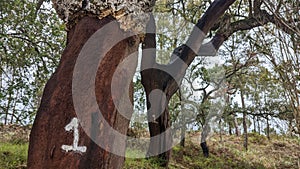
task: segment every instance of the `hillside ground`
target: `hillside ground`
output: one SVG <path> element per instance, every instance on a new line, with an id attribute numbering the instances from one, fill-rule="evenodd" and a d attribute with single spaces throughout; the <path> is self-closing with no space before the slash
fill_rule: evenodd
<path id="1" fill-rule="evenodd" d="M 169 166 L 170 169 L 288 169 L 300 169 L 300 139 L 274 135 L 269 141 L 265 136 L 254 133 L 249 133 L 249 146 L 248 151 L 245 151 L 243 147 L 243 138 L 232 135 L 222 135 L 222 139 L 218 134 L 213 135 L 208 141 L 208 145 L 210 150 L 210 157 L 206 158 L 202 155 L 202 151 L 199 145 L 199 132 L 194 132 L 187 135 L 185 148 L 178 145 L 173 148 L 171 160 Z M 29 129 L 19 129 L 21 128 L 9 129 L 13 127 L 8 127 L 9 131 L 4 131 L 2 126 L 0 130 L 0 169 L 25 169 L 26 167 L 28 143 L 28 137 Z M 156 159 L 131 159 L 127 158 L 125 164 L 124 169 L 147 169 L 160 168 Z M 134 152 L 126 152 L 130 154 Z"/>
<path id="2" fill-rule="evenodd" d="M 288 169 L 300 169 L 300 139 L 294 138 L 289 138 L 281 136 L 272 136 L 270 142 L 265 136 L 254 133 L 249 133 L 249 144 L 248 151 L 245 151 L 243 147 L 243 138 L 232 135 L 222 135 L 222 140 L 218 134 L 212 136 L 209 140 L 208 143 L 210 151 L 210 157 L 206 158 L 202 155 L 202 151 L 200 147 L 199 137 L 199 133 L 195 133 L 187 137 L 186 147 L 181 147 L 178 145 L 173 148 L 171 161 L 169 167 L 171 169 Z M 157 163 L 153 160 L 137 159 L 127 159 L 125 169 L 138 168 L 150 169 L 155 168 L 159 168 Z"/>

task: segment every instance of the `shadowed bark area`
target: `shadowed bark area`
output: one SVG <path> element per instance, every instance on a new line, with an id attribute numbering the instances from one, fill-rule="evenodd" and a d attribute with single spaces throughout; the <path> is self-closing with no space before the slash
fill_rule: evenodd
<path id="1" fill-rule="evenodd" d="M 96 140 L 102 139 L 105 144 L 109 144 L 115 141 L 113 137 L 107 137 L 107 131 L 101 129 L 101 124 L 99 121 L 99 114 L 92 108 L 87 107 L 87 117 L 90 122 L 90 133 L 86 134 L 79 124 L 78 128 L 79 132 L 79 137 L 78 146 L 86 146 L 86 152 L 65 151 L 60 147 L 63 145 L 72 145 L 73 141 L 73 131 L 67 132 L 65 127 L 76 115 L 73 103 L 72 92 L 72 82 L 74 66 L 81 50 L 89 38 L 98 30 L 106 24 L 114 20 L 109 17 L 104 18 L 100 20 L 94 17 L 85 16 L 68 33 L 67 46 L 63 52 L 59 66 L 46 85 L 40 106 L 37 113 L 30 136 L 30 142 L 28 156 L 28 168 L 33 169 L 61 168 L 68 169 L 74 169 L 78 168 L 85 169 L 93 169 L 122 168 L 124 161 L 124 157 L 118 156 L 106 151 L 93 142 L 89 136 Z M 117 112 L 113 102 L 113 97 L 122 97 L 126 86 L 122 80 L 117 81 L 119 88 L 115 89 L 121 94 L 118 96 L 112 96 L 111 87 L 112 76 L 120 62 L 131 53 L 137 51 L 139 40 L 137 37 L 130 37 L 120 42 L 111 49 L 105 56 L 99 65 L 95 82 L 95 93 L 91 93 L 96 95 L 98 104 L 103 116 L 110 125 L 116 130 L 122 134 L 126 135 L 127 129 L 130 121 Z M 114 23 L 112 31 L 107 33 L 107 36 L 101 38 L 99 41 L 108 41 L 114 38 L 118 34 L 127 34 L 120 29 L 118 24 Z M 120 151 L 125 153 L 125 143 Z M 130 90 L 130 95 L 132 100 L 132 90 Z M 132 69 L 136 69 L 134 65 Z M 118 76 L 122 77 L 122 73 Z M 104 45 L 103 48 L 108 47 Z"/>

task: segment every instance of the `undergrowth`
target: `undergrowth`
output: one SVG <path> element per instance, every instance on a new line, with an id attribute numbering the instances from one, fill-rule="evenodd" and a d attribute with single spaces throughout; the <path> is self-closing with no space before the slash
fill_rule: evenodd
<path id="1" fill-rule="evenodd" d="M 188 138 L 185 147 L 182 147 L 178 145 L 173 148 L 172 153 L 172 157 L 169 166 L 170 169 L 287 169 L 285 168 L 294 169 L 300 169 L 300 138 L 290 138 L 276 135 L 271 137 L 270 141 L 265 136 L 254 133 L 249 133 L 249 141 L 248 152 L 243 147 L 243 137 L 223 135 L 222 140 L 216 135 L 211 138 L 208 142 L 210 153 L 209 158 L 205 158 L 202 154 L 202 151 L 199 145 L 199 135 L 194 136 L 196 138 Z M 154 169 L 152 168 L 160 169 L 159 162 L 150 158 L 150 160 L 142 159 L 126 159 L 124 169 L 132 169 L 130 168 L 139 169 Z"/>
<path id="2" fill-rule="evenodd" d="M 26 168 L 27 157 L 28 143 L 22 143 L 18 144 L 14 143 L 4 143 L 0 142 L 0 169 L 22 169 Z"/>
<path id="3" fill-rule="evenodd" d="M 194 134 L 193 136 L 186 138 L 186 142 L 185 147 L 177 146 L 173 147 L 171 159 L 169 165 L 169 169 L 287 169 L 285 168 L 294 169 L 300 169 L 300 139 L 274 135 L 273 135 L 269 141 L 265 136 L 254 133 L 249 133 L 249 146 L 247 152 L 243 147 L 243 137 L 223 135 L 222 139 L 217 135 L 213 136 L 207 141 L 210 151 L 210 155 L 207 159 L 202 155 L 202 151 L 199 145 L 199 134 Z M 0 142 L 0 169 L 25 169 L 26 167 L 28 144 L 27 142 L 20 141 Z M 130 158 L 126 158 L 123 169 L 163 169 L 160 165 L 160 161 L 155 158 L 147 158 L 149 159 L 142 158 L 138 159 Z M 129 156 L 134 156 L 141 151 L 129 150 L 125 153 Z"/>

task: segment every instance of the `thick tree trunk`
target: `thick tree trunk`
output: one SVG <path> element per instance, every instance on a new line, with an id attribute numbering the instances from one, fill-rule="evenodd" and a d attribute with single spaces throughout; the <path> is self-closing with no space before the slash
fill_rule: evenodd
<path id="1" fill-rule="evenodd" d="M 158 118 L 153 122 L 149 122 L 148 125 L 149 123 L 150 137 L 151 135 L 149 148 L 146 156 L 153 156 L 159 157 L 160 165 L 164 167 L 167 167 L 171 156 L 171 150 L 167 150 L 166 147 L 170 147 L 172 143 L 172 137 L 171 132 L 165 130 L 169 129 L 170 125 L 170 119 L 169 112 L 166 113 L 166 109 L 162 116 Z M 159 136 L 159 139 L 156 139 L 155 136 Z M 151 116 L 152 113 L 147 114 Z"/>
<path id="2" fill-rule="evenodd" d="M 152 53 L 155 52 L 156 45 L 155 34 L 156 27 L 155 26 L 154 18 L 151 16 L 150 20 L 147 26 L 147 32 L 151 32 L 146 34 L 142 47 L 143 49 L 143 58 L 142 69 L 144 68 L 146 69 L 141 72 L 142 78 L 142 83 L 145 89 L 146 95 L 147 105 L 148 113 L 147 111 L 149 129 L 150 133 L 150 143 L 147 154 L 148 157 L 158 157 L 163 167 L 167 167 L 170 158 L 171 150 L 167 150 L 166 147 L 171 147 L 172 141 L 172 137 L 171 132 L 165 132 L 170 126 L 170 115 L 167 106 L 170 98 L 164 98 L 160 95 L 153 94 L 151 97 L 150 93 L 157 89 L 161 92 L 164 92 L 167 84 L 166 80 L 168 76 L 167 73 L 155 68 L 157 65 L 154 59 L 156 55 Z M 154 50 L 150 52 L 147 49 Z M 149 68 L 147 69 L 145 67 Z"/>
<path id="3" fill-rule="evenodd" d="M 147 112 L 150 135 L 150 143 L 149 148 L 147 154 L 148 157 L 154 156 L 159 158 L 160 165 L 167 168 L 171 153 L 171 151 L 167 147 L 171 148 L 172 142 L 172 135 L 170 130 L 168 130 L 170 126 L 170 116 L 169 111 L 167 106 L 170 98 L 163 98 L 158 95 L 154 95 L 152 99 L 150 93 L 156 89 L 163 91 L 163 84 L 160 77 L 162 72 L 158 70 L 154 69 L 151 69 L 142 71 L 142 82 L 145 88 L 146 94 L 148 114 Z M 145 38 L 145 43 L 147 40 Z"/>
<path id="4" fill-rule="evenodd" d="M 68 32 L 67 46 L 62 55 L 60 63 L 56 71 L 52 76 L 45 87 L 42 99 L 30 136 L 30 142 L 28 156 L 28 168 L 33 169 L 51 169 L 55 168 L 60 169 L 106 169 L 111 168 L 116 169 L 122 167 L 124 160 L 124 156 L 119 156 L 101 148 L 92 140 L 102 140 L 109 148 L 110 144 L 117 141 L 107 133 L 106 129 L 102 128 L 102 124 L 99 119 L 99 112 L 95 111 L 95 107 L 91 107 L 87 104 L 83 109 L 87 110 L 86 117 L 90 123 L 85 125 L 90 127 L 90 133 L 85 133 L 81 125 L 78 126 L 78 132 L 74 119 L 77 115 L 74 107 L 72 95 L 72 82 L 74 66 L 81 50 L 89 38 L 98 30 L 113 19 L 109 17 L 104 18 L 100 20 L 95 17 L 91 17 L 85 16 Z M 138 44 L 136 36 L 122 41 L 116 45 L 107 53 L 99 65 L 94 84 L 95 93 L 86 93 L 85 98 L 89 98 L 90 95 L 95 95 L 100 109 L 104 118 L 105 118 L 109 125 L 125 136 L 130 121 L 117 112 L 112 98 L 121 96 L 113 96 L 111 92 L 111 84 L 113 75 L 119 63 L 132 52 L 137 51 Z M 112 30 L 98 40 L 105 43 L 124 33 L 119 27 L 118 23 L 115 23 Z M 121 78 L 119 84 L 119 88 L 113 90 L 118 90 L 120 94 L 124 93 L 126 85 L 124 85 Z M 77 144 L 76 151 L 63 149 L 63 145 L 72 145 Z M 125 142 L 120 149 L 120 153 L 125 153 Z M 71 123 L 73 131 L 67 132 L 68 127 Z M 87 83 L 89 83 L 88 79 L 94 78 L 86 74 Z M 107 48 L 105 45 L 98 48 Z M 77 141 L 73 138 L 77 136 Z M 121 73 L 120 77 L 124 77 Z"/>
<path id="5" fill-rule="evenodd" d="M 180 47 L 182 49 L 178 55 L 174 57 L 170 63 L 166 65 L 160 65 L 156 63 L 156 52 L 144 52 L 144 49 L 152 48 L 156 49 L 155 34 L 155 24 L 151 20 L 148 25 L 147 28 L 150 33 L 146 34 L 145 40 L 143 44 L 142 73 L 142 83 L 146 92 L 148 113 L 149 127 L 151 139 L 148 155 L 154 155 L 163 151 L 165 151 L 158 156 L 164 161 L 161 166 L 167 166 L 170 158 L 170 150 L 167 150 L 172 143 L 172 136 L 170 132 L 165 132 L 170 126 L 170 115 L 167 107 L 169 101 L 178 89 L 187 68 L 192 62 L 199 52 L 201 53 L 200 48 L 205 36 L 211 28 L 235 0 L 223 0 L 219 1 L 214 1 L 202 17 L 195 26 L 186 43 Z M 149 95 L 155 88 L 165 94 L 166 99 L 166 103 L 159 103 L 159 98 L 155 99 L 153 103 L 149 101 Z M 218 48 L 221 42 L 225 40 L 222 36 L 219 36 L 217 43 L 212 44 Z M 152 138 L 152 137 L 160 135 L 160 139 L 158 140 Z M 155 102 L 156 106 L 151 105 Z M 161 111 L 161 115 L 157 116 Z M 173 53 L 176 53 L 176 48 Z M 144 70 L 143 68 L 149 68 Z M 168 72 L 162 70 L 164 70 L 170 71 Z"/>

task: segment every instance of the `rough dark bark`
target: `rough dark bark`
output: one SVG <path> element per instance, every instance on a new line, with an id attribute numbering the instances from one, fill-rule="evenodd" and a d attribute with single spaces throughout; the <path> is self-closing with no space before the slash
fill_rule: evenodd
<path id="1" fill-rule="evenodd" d="M 147 114 L 148 118 L 148 122 L 150 134 L 150 143 L 148 151 L 146 156 L 156 156 L 160 158 L 161 162 L 161 166 L 168 166 L 170 155 L 170 150 L 164 152 L 163 150 L 166 144 L 171 144 L 171 133 L 166 133 L 163 135 L 160 134 L 164 132 L 170 127 L 170 116 L 169 112 L 167 108 L 165 110 L 165 105 L 168 105 L 168 103 L 163 104 L 161 101 L 162 98 L 155 98 L 155 102 L 150 103 L 149 95 L 154 89 L 158 89 L 162 91 L 165 90 L 164 86 L 165 82 L 161 80 L 167 75 L 163 71 L 156 69 L 152 68 L 150 69 L 146 69 L 141 72 L 142 78 L 142 83 L 145 89 L 147 102 L 147 106 L 148 112 Z M 146 65 L 141 65 L 148 67 L 155 67 L 156 62 L 151 62 L 152 58 L 156 56 L 144 50 L 149 49 L 156 49 L 155 33 L 147 33 L 142 46 L 143 50 L 143 54 L 144 64 L 147 59 Z M 147 32 L 155 32 L 155 26 L 154 19 L 152 16 L 147 27 Z M 153 137 L 157 135 L 161 135 L 161 140 L 153 139 Z M 162 115 L 157 116 L 158 113 L 163 111 Z"/>
<path id="2" fill-rule="evenodd" d="M 202 142 L 200 145 L 202 149 L 203 153 L 203 154 L 205 157 L 209 157 L 209 150 L 206 142 Z"/>
<path id="3" fill-rule="evenodd" d="M 90 120 L 91 133 L 86 134 L 81 126 L 79 126 L 79 139 L 78 146 L 86 146 L 87 150 L 83 153 L 72 151 L 67 152 L 62 150 L 62 145 L 72 145 L 73 137 L 73 132 L 66 132 L 64 127 L 69 124 L 72 118 L 76 117 L 72 96 L 72 80 L 74 67 L 78 56 L 83 46 L 92 35 L 106 24 L 115 19 L 107 17 L 100 20 L 95 17 L 91 17 L 85 16 L 68 32 L 67 39 L 67 45 L 62 55 L 60 63 L 57 69 L 48 82 L 45 87 L 41 103 L 36 116 L 30 136 L 30 140 L 28 156 L 28 168 L 33 169 L 45 169 L 49 168 L 66 169 L 94 169 L 121 168 L 124 161 L 124 157 L 115 155 L 99 147 L 96 143 L 92 141 L 88 134 L 95 139 L 101 139 L 108 144 L 114 142 L 112 138 L 107 136 L 107 132 L 102 130 L 97 117 L 99 112 L 93 113 L 94 108 L 86 107 L 90 112 L 86 112 L 87 116 Z M 111 83 L 112 77 L 119 63 L 132 52 L 137 51 L 138 43 L 131 43 L 136 39 L 133 37 L 120 42 L 107 53 L 100 64 L 96 75 L 95 92 L 98 104 L 103 116 L 114 129 L 125 135 L 129 124 L 129 120 L 123 117 L 116 111 L 112 98 L 117 96 L 112 96 L 111 89 Z M 108 41 L 118 34 L 125 34 L 115 22 L 112 32 L 108 32 L 107 36 L 101 38 L 99 41 Z M 123 94 L 125 90 L 120 81 L 120 88 L 116 89 Z M 119 151 L 125 151 L 125 145 L 124 147 Z M 87 92 L 86 97 L 90 97 Z M 100 46 L 104 48 L 107 46 Z"/>

